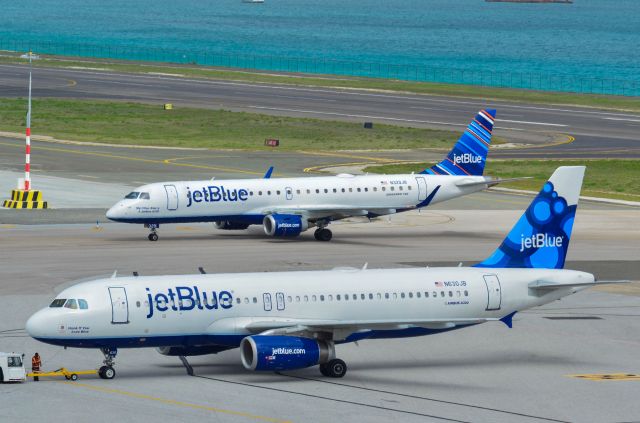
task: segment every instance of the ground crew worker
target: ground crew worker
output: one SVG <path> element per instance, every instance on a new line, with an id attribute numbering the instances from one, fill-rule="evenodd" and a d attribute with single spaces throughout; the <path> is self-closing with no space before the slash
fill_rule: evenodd
<path id="1" fill-rule="evenodd" d="M 34 356 L 32 358 L 32 373 L 38 373 L 40 372 L 42 363 L 39 354 L 36 352 Z M 38 376 L 34 376 L 34 381 L 39 381 L 39 377 Z"/>

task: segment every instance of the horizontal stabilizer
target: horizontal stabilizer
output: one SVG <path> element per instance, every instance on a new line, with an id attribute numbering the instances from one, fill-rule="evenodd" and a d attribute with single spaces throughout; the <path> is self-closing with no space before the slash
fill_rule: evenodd
<path id="1" fill-rule="evenodd" d="M 543 290 L 551 290 L 564 288 L 577 287 L 585 287 L 603 285 L 608 285 L 625 283 L 629 283 L 629 280 L 622 280 L 600 281 L 589 282 L 575 283 L 568 283 L 564 284 L 551 281 L 539 280 L 530 283 L 528 286 L 530 289 Z"/>
<path id="2" fill-rule="evenodd" d="M 523 180 L 528 179 L 532 179 L 532 177 L 520 177 L 516 178 L 508 178 L 504 179 L 498 178 L 487 178 L 483 181 L 463 180 L 456 183 L 456 186 L 461 187 L 468 187 L 486 185 L 489 187 L 491 187 L 501 183 L 511 182 Z"/>

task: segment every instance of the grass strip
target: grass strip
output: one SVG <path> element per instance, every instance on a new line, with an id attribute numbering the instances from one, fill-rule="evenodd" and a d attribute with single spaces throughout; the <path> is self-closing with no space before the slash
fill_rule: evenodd
<path id="1" fill-rule="evenodd" d="M 187 108 L 164 110 L 162 106 L 136 103 L 55 99 L 37 99 L 33 101 L 32 133 L 61 139 L 107 143 L 159 146 L 194 147 L 220 149 L 230 148 L 256 150 L 273 148 L 264 146 L 265 137 L 280 139 L 280 150 L 394 149 L 432 148 L 448 150 L 459 136 L 458 132 L 375 124 L 372 129 L 364 129 L 362 124 L 305 118 L 296 118 L 241 112 Z M 26 99 L 0 98 L 0 131 L 23 132 L 25 127 Z"/>
<path id="2" fill-rule="evenodd" d="M 475 98 L 491 100 L 502 100 L 524 103 L 585 106 L 589 107 L 640 112 L 640 98 L 619 96 L 541 91 L 456 84 L 405 81 L 380 78 L 373 78 L 276 72 L 209 67 L 207 66 L 145 63 L 99 59 L 89 59 L 43 55 L 34 63 L 35 67 L 77 68 L 134 73 L 157 73 L 182 77 L 199 77 L 211 79 L 321 87 L 352 88 L 435 95 Z M 6 52 L 0 59 L 0 63 L 26 64 L 26 59 L 19 58 L 18 53 Z"/>
<path id="3" fill-rule="evenodd" d="M 529 176 L 534 178 L 515 182 L 502 184 L 499 187 L 538 191 L 557 167 L 562 166 L 586 165 L 587 167 L 581 195 L 587 196 L 634 201 L 640 201 L 640 160 L 609 159 L 587 160 L 488 160 L 484 174 L 502 178 L 512 178 Z M 433 163 L 407 164 L 372 166 L 365 168 L 365 172 L 389 174 L 407 173 L 433 165 Z"/>

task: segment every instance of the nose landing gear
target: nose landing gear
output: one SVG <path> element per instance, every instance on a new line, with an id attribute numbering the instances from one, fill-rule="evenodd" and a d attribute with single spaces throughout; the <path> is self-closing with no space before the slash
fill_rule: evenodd
<path id="1" fill-rule="evenodd" d="M 145 224 L 144 227 L 150 229 L 150 233 L 148 236 L 149 241 L 157 241 L 159 237 L 158 238 L 157 229 L 158 229 L 160 225 L 158 224 Z"/>
<path id="2" fill-rule="evenodd" d="M 98 371 L 99 377 L 103 379 L 113 379 L 116 374 L 115 370 L 113 367 L 115 363 L 114 360 L 117 354 L 117 349 L 101 348 L 100 350 L 103 354 L 105 358 L 103 364 Z"/>

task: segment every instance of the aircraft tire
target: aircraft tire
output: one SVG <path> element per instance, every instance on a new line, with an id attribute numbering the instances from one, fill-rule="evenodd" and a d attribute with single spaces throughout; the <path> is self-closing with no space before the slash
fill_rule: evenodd
<path id="1" fill-rule="evenodd" d="M 323 228 L 321 229 L 317 229 L 314 234 L 315 239 L 319 241 L 325 241 L 323 242 L 330 241 L 332 238 L 332 233 L 329 229 Z"/>
<path id="2" fill-rule="evenodd" d="M 347 365 L 343 360 L 339 359 L 334 359 L 326 363 L 328 375 L 330 377 L 336 378 L 340 378 L 344 377 L 347 371 Z"/>
<path id="3" fill-rule="evenodd" d="M 113 367 L 109 366 L 104 366 L 103 377 L 104 379 L 108 379 L 109 380 L 114 378 L 116 374 L 115 370 Z"/>
<path id="4" fill-rule="evenodd" d="M 330 373 L 329 373 L 327 365 L 329 363 L 324 363 L 319 365 L 319 369 L 321 374 L 326 377 L 330 377 Z"/>
<path id="5" fill-rule="evenodd" d="M 158 235 L 156 233 L 152 233 L 148 235 L 148 237 L 149 241 L 157 241 L 158 239 Z"/>

